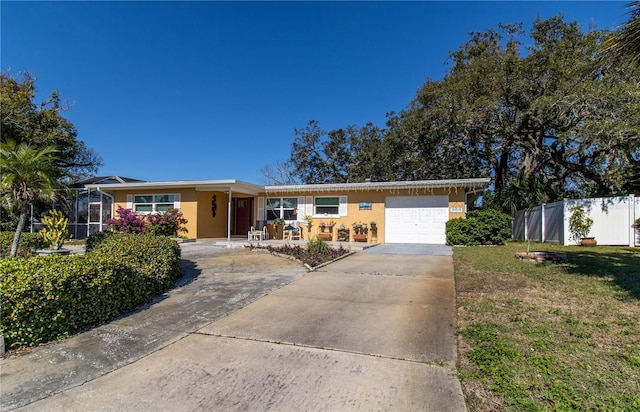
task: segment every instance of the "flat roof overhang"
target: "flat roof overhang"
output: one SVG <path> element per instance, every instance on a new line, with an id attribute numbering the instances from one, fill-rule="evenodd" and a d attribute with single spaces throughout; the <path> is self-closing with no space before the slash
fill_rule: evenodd
<path id="1" fill-rule="evenodd" d="M 243 193 L 251 195 L 257 195 L 265 191 L 263 186 L 249 183 L 233 179 L 228 180 L 212 180 L 190 181 L 175 181 L 153 182 L 139 182 L 111 184 L 87 184 L 85 187 L 89 189 L 94 189 L 102 191 L 141 190 L 174 189 L 194 189 L 197 191 L 214 191 L 238 193 Z"/>
<path id="2" fill-rule="evenodd" d="M 330 192 L 351 191 L 371 191 L 394 190 L 402 190 L 406 189 L 411 190 L 452 189 L 461 189 L 475 191 L 484 189 L 490 184 L 490 178 L 470 178 L 468 179 L 428 180 L 418 181 L 373 182 L 355 183 L 337 183 L 319 184 L 299 185 L 265 186 L 264 191 L 268 194 L 291 193 Z"/>

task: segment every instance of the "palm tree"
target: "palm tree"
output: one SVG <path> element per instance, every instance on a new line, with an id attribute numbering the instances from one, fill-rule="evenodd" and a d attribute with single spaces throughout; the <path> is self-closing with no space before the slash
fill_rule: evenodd
<path id="1" fill-rule="evenodd" d="M 31 203 L 39 201 L 46 202 L 52 202 L 59 198 L 59 194 L 55 191 L 61 187 L 55 177 L 60 175 L 54 163 L 56 148 L 51 146 L 36 147 L 23 143 L 18 144 L 10 140 L 0 144 L 0 168 L 1 172 L 0 183 L 0 199 L 3 205 L 19 214 L 19 219 L 11 248 L 10 256 L 16 257 L 21 234 L 24 229 L 29 212 Z"/>
<path id="2" fill-rule="evenodd" d="M 636 67 L 640 67 L 640 1 L 634 1 L 626 5 L 630 16 L 626 23 L 619 29 L 617 33 L 610 38 L 607 43 L 608 48 L 613 51 L 616 57 L 622 57 L 627 56 Z"/>

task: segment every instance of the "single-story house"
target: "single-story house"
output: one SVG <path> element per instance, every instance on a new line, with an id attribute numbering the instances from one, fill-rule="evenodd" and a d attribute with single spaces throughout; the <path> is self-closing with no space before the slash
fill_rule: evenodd
<path id="1" fill-rule="evenodd" d="M 303 238 L 323 237 L 327 239 L 387 243 L 422 243 L 445 244 L 445 222 L 453 218 L 464 217 L 467 208 L 489 184 L 490 178 L 383 182 L 290 185 L 282 186 L 263 186 L 235 180 L 93 183 L 86 185 L 87 189 L 108 193 L 113 198 L 113 211 L 121 207 L 145 214 L 164 211 L 171 207 L 179 209 L 187 220 L 187 238 L 230 238 L 236 236 L 246 236 L 251 227 L 260 228 L 267 226 L 270 237 L 281 236 L 274 222 L 281 219 L 287 224 L 302 227 Z"/>

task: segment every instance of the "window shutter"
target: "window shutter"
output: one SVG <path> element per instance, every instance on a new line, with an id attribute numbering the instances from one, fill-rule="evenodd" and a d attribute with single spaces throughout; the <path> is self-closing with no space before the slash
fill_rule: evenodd
<path id="1" fill-rule="evenodd" d="M 342 216 L 347 216 L 347 196 L 340 196 L 339 199 L 339 215 Z"/>
<path id="2" fill-rule="evenodd" d="M 260 221 L 264 221 L 265 219 L 265 198 L 263 197 L 259 197 L 258 199 L 258 203 L 257 220 Z"/>
<path id="3" fill-rule="evenodd" d="M 176 193 L 175 195 L 174 193 L 174 208 L 179 210 L 181 205 L 181 195 L 180 193 Z"/>
<path id="4" fill-rule="evenodd" d="M 132 210 L 133 208 L 133 195 L 129 194 L 126 197 L 126 208 Z"/>
<path id="5" fill-rule="evenodd" d="M 306 209 L 305 202 L 305 198 L 304 196 L 300 196 L 299 198 L 298 196 L 297 215 L 297 221 L 302 222 L 300 221 L 304 221 L 304 216 L 308 213 L 305 213 Z"/>
<path id="6" fill-rule="evenodd" d="M 309 196 L 306 197 L 305 210 L 305 214 L 311 216 L 315 215 L 314 214 L 313 206 L 314 207 L 313 201 L 313 197 Z"/>

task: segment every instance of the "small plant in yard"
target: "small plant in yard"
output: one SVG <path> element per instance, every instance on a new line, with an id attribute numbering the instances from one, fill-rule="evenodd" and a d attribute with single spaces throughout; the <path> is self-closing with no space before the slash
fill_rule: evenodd
<path id="1" fill-rule="evenodd" d="M 60 210 L 50 210 L 48 214 L 42 218 L 42 222 L 46 227 L 39 232 L 51 250 L 60 250 L 66 240 L 70 235 L 68 228 L 68 220 Z"/>
<path id="2" fill-rule="evenodd" d="M 318 238 L 308 241 L 306 249 L 298 245 L 288 245 L 276 246 L 270 245 L 266 248 L 269 252 L 282 254 L 294 257 L 296 259 L 312 267 L 328 262 L 346 254 L 350 252 L 341 246 L 338 248 L 331 248 L 329 244 L 320 238 Z"/>
<path id="3" fill-rule="evenodd" d="M 593 220 L 586 215 L 583 207 L 579 206 L 572 207 L 572 213 L 569 220 L 569 229 L 572 235 L 572 237 L 578 244 L 582 238 L 587 238 L 593 224 Z"/>

